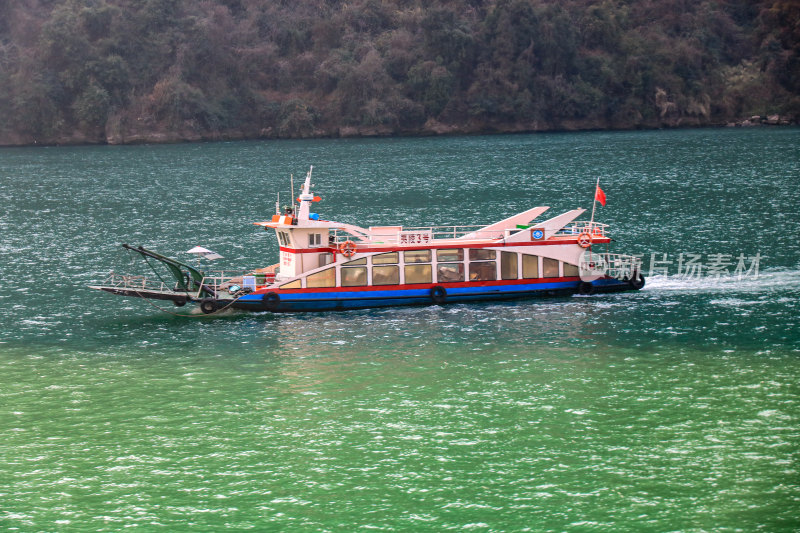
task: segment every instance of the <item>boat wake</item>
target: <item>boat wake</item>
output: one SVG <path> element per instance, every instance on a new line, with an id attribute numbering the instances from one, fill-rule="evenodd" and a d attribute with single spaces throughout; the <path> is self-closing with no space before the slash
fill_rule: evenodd
<path id="1" fill-rule="evenodd" d="M 800 269 L 775 269 L 758 272 L 758 275 L 752 274 L 740 277 L 686 277 L 674 275 L 656 275 L 648 278 L 644 291 L 651 291 L 681 293 L 760 293 L 784 291 L 800 291 Z"/>

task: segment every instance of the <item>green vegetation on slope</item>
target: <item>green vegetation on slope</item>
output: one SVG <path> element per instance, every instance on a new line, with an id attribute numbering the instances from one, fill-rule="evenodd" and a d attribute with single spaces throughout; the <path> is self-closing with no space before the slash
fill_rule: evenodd
<path id="1" fill-rule="evenodd" d="M 430 2 L 390 0 L 354 0 L 347 3 L 319 0 L 0 0 L 0 144 L 75 142 L 126 142 L 214 138 L 272 137 L 647 127 L 718 124 L 754 114 L 800 116 L 800 5 L 794 1 L 700 0 L 438 0 Z"/>

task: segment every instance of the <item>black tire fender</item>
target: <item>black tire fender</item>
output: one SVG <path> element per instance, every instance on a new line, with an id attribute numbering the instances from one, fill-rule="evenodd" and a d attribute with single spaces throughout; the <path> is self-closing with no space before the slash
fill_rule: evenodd
<path id="1" fill-rule="evenodd" d="M 595 286 L 590 282 L 585 281 L 581 281 L 578 286 L 578 293 L 582 295 L 592 295 L 595 291 Z"/>
<path id="2" fill-rule="evenodd" d="M 187 301 L 187 299 L 185 298 L 178 298 L 180 299 L 173 300 L 173 304 L 177 307 L 182 307 L 186 305 Z"/>
<path id="3" fill-rule="evenodd" d="M 214 313 L 217 309 L 216 301 L 211 298 L 204 298 L 200 303 L 200 307 L 201 311 L 205 314 L 209 314 Z"/>
<path id="4" fill-rule="evenodd" d="M 277 308 L 280 302 L 280 295 L 273 291 L 267 293 L 262 296 L 262 303 L 264 308 L 268 310 L 273 310 Z"/>
<path id="5" fill-rule="evenodd" d="M 437 285 L 432 288 L 429 293 L 431 301 L 435 304 L 440 305 L 445 303 L 447 296 L 447 292 L 445 288 Z"/>
<path id="6" fill-rule="evenodd" d="M 645 285 L 645 277 L 640 273 L 635 273 L 634 277 L 630 280 L 628 282 L 631 288 L 638 290 L 642 289 Z"/>

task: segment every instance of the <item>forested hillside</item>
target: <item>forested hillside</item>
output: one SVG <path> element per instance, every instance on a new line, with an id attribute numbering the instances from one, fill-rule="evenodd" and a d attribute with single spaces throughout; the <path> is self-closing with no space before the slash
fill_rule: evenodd
<path id="1" fill-rule="evenodd" d="M 115 143 L 237 138 L 413 134 L 463 132 L 654 127 L 721 124 L 753 115 L 780 114 L 795 121 L 800 114 L 800 4 L 796 1 L 701 0 L 354 0 L 347 2 L 313 0 L 0 0 L 0 144 L 99 142 Z"/>

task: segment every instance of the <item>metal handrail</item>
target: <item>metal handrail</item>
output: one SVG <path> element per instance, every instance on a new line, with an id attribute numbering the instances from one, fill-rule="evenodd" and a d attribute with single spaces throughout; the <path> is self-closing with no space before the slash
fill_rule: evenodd
<path id="1" fill-rule="evenodd" d="M 425 244 L 433 240 L 456 239 L 469 236 L 479 240 L 483 234 L 487 238 L 497 238 L 498 234 L 503 235 L 503 230 L 492 230 L 480 231 L 485 225 L 451 225 L 443 226 L 402 227 L 398 230 L 384 233 L 370 233 L 368 241 L 347 232 L 340 233 L 335 228 L 331 235 L 331 244 L 337 245 L 350 240 L 358 242 L 380 242 L 391 244 Z M 404 236 L 418 235 L 423 236 L 423 242 L 402 242 Z M 521 231 L 517 228 L 512 228 L 512 232 Z"/>
<path id="2" fill-rule="evenodd" d="M 118 274 L 112 271 L 103 283 L 107 286 L 115 288 L 135 290 L 141 290 L 165 292 L 184 292 L 176 282 L 174 286 L 170 286 L 166 283 L 160 280 L 157 281 L 146 276 L 140 275 L 134 275 Z"/>
<path id="3" fill-rule="evenodd" d="M 582 233 L 588 233 L 595 235 L 605 236 L 608 225 L 603 223 L 587 221 L 579 221 L 563 228 L 556 233 L 560 235 L 578 235 Z"/>

